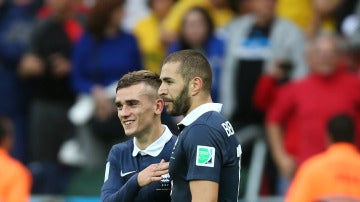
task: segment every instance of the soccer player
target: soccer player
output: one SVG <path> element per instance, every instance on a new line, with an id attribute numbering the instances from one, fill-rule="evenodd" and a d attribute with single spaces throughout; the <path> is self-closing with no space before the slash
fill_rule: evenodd
<path id="1" fill-rule="evenodd" d="M 163 64 L 160 76 L 162 83 L 159 89 L 159 94 L 163 99 L 167 108 L 167 112 L 172 115 L 184 115 L 185 117 L 178 125 L 181 131 L 171 156 L 170 163 L 169 172 L 172 179 L 172 201 L 204 201 L 208 202 L 215 201 L 237 201 L 240 175 L 240 164 L 241 148 L 234 135 L 234 131 L 231 125 L 220 113 L 222 105 L 218 103 L 213 103 L 210 95 L 212 82 L 212 73 L 208 60 L 200 53 L 193 50 L 182 50 L 169 55 L 165 60 Z"/>
<path id="2" fill-rule="evenodd" d="M 127 136 L 134 136 L 131 140 L 113 146 L 108 156 L 106 167 L 104 183 L 101 192 L 101 200 L 119 202 L 143 201 L 156 202 L 170 201 L 170 178 L 168 173 L 169 161 L 170 155 L 176 141 L 176 137 L 169 130 L 166 125 L 162 125 L 160 118 L 164 105 L 164 101 L 158 96 L 157 92 L 161 82 L 158 75 L 152 72 L 143 70 L 125 74 L 119 81 L 117 86 L 115 103 L 118 111 L 118 116 Z"/>

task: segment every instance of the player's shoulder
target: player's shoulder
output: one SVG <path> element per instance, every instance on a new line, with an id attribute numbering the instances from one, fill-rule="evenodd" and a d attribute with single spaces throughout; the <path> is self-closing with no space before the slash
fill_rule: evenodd
<path id="1" fill-rule="evenodd" d="M 229 135 L 228 133 L 232 133 L 233 129 L 231 124 L 230 123 L 221 113 L 214 111 L 210 111 L 205 113 L 201 116 L 188 127 L 192 129 L 190 129 L 189 132 L 194 133 L 200 133 L 205 130 L 211 131 L 215 133 L 215 131 L 219 133 L 223 133 Z"/>
<path id="2" fill-rule="evenodd" d="M 221 127 L 221 124 L 226 122 L 227 120 L 221 113 L 214 111 L 210 111 L 205 113 L 197 119 L 194 123 L 194 125 L 195 125 L 199 124 L 208 126 L 214 128 Z"/>
<path id="3" fill-rule="evenodd" d="M 212 125 L 214 123 L 221 123 L 225 121 L 226 121 L 226 119 L 221 113 L 214 111 L 209 111 L 200 116 L 194 123 L 206 123 L 208 125 Z"/>
<path id="4" fill-rule="evenodd" d="M 111 154 L 116 154 L 128 152 L 133 150 L 133 139 L 132 139 L 113 145 L 110 151 Z"/>

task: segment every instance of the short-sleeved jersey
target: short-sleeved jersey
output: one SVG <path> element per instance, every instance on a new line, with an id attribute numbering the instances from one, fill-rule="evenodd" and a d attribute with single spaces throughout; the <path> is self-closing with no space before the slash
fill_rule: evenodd
<path id="1" fill-rule="evenodd" d="M 235 136 L 231 125 L 219 112 L 213 111 L 207 111 L 190 124 L 185 127 L 180 134 L 171 156 L 169 172 L 173 181 L 172 186 L 172 193 L 171 195 L 172 201 L 191 201 L 191 194 L 189 185 L 189 181 L 196 180 L 205 180 L 219 183 L 218 201 L 238 201 L 238 194 L 240 175 L 240 164 L 241 148 Z"/>
<path id="2" fill-rule="evenodd" d="M 159 163 L 163 158 L 167 162 L 169 161 L 171 152 L 176 141 L 176 136 L 172 136 L 169 141 L 167 141 L 159 155 L 155 156 L 147 155 L 142 155 L 140 151 L 136 156 L 133 156 L 134 146 L 133 139 L 113 146 L 109 154 L 106 167 L 105 180 L 101 192 L 101 201 L 132 202 L 141 202 L 145 201 L 152 202 L 163 202 L 170 201 L 170 179 L 169 175 L 163 175 L 163 179 L 158 182 L 154 182 L 142 188 L 138 185 L 137 177 L 138 173 L 150 165 L 155 163 Z"/>

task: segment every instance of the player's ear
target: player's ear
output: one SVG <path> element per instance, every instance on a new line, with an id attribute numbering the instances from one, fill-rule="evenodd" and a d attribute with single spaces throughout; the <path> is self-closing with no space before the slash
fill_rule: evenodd
<path id="1" fill-rule="evenodd" d="M 201 78 L 199 77 L 194 77 L 190 82 L 189 88 L 191 96 L 193 96 L 197 94 L 202 91 L 203 86 L 203 82 Z"/>
<path id="2" fill-rule="evenodd" d="M 154 113 L 158 115 L 160 115 L 162 112 L 164 108 L 164 103 L 163 99 L 159 98 L 158 97 L 155 101 L 156 105 L 155 103 L 154 109 Z"/>

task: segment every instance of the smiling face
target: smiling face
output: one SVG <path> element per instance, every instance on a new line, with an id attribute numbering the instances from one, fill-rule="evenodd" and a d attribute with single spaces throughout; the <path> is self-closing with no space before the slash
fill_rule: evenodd
<path id="1" fill-rule="evenodd" d="M 178 70 L 181 62 L 170 62 L 164 64 L 161 71 L 160 78 L 163 81 L 158 91 L 161 98 L 164 100 L 167 111 L 170 115 L 178 116 L 179 115 L 186 115 L 190 108 L 190 104 L 189 87 L 185 82 L 182 76 Z"/>
<path id="2" fill-rule="evenodd" d="M 115 103 L 117 107 L 118 112 L 118 116 L 124 129 L 126 136 L 132 136 L 139 137 L 151 131 L 154 124 L 154 119 L 159 118 L 163 108 L 163 101 L 156 96 L 156 91 L 153 87 L 148 86 L 144 83 L 140 83 L 127 87 L 118 89 L 116 93 Z"/>

